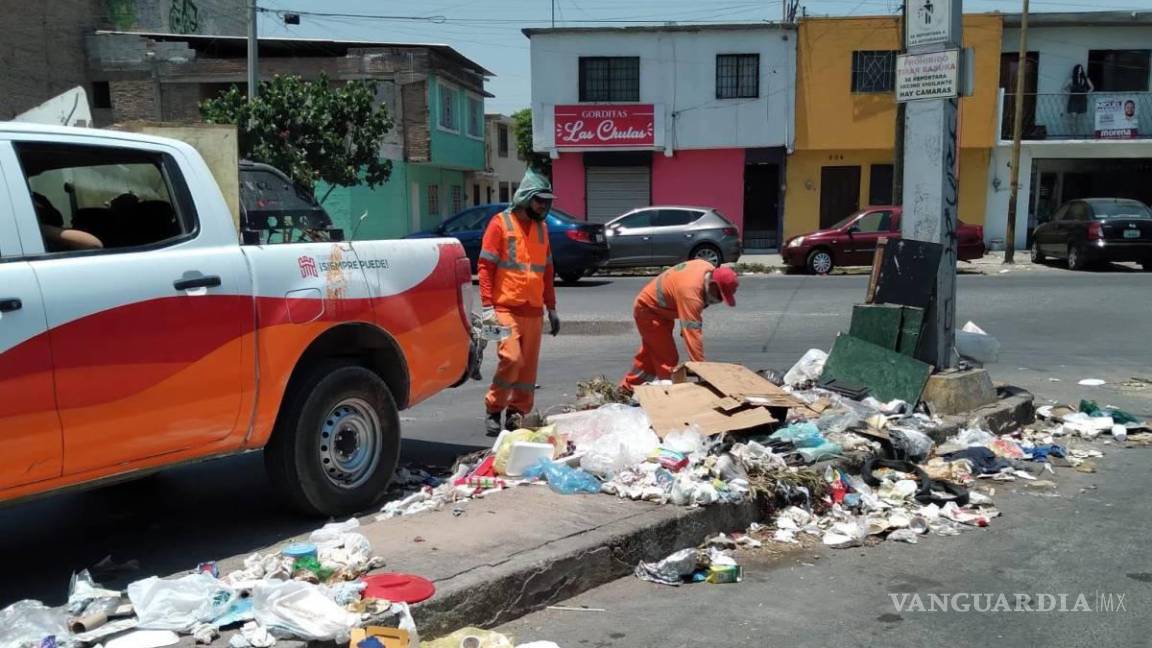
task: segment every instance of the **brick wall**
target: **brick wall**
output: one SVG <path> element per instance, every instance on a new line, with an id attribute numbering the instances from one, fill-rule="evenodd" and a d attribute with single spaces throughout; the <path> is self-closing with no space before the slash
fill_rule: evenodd
<path id="1" fill-rule="evenodd" d="M 402 100 L 402 118 L 405 153 L 405 160 L 412 162 L 427 162 L 431 160 L 431 150 L 429 126 L 429 114 L 427 94 L 427 81 L 404 84 L 401 88 Z"/>
<path id="2" fill-rule="evenodd" d="M 99 26 L 103 9 L 101 0 L 58 0 L 35 2 L 0 0 L 3 33 L 0 40 L 0 120 L 8 119 L 35 106 L 77 85 L 82 85 L 90 93 L 86 64 L 85 35 Z"/>
<path id="3" fill-rule="evenodd" d="M 138 121 L 159 121 L 161 117 L 157 103 L 156 86 L 150 79 L 139 81 L 114 81 L 110 83 L 113 119 L 115 122 Z"/>
<path id="4" fill-rule="evenodd" d="M 200 84 L 182 83 L 175 84 L 167 83 L 162 85 L 161 95 L 162 99 L 162 117 L 164 121 L 187 122 L 200 122 L 199 104 L 201 93 Z"/>

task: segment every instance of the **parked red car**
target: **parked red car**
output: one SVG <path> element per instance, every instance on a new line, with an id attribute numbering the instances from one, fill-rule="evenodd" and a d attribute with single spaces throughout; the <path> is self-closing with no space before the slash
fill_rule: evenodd
<path id="1" fill-rule="evenodd" d="M 838 266 L 871 265 L 879 238 L 899 239 L 902 208 L 897 206 L 874 206 L 864 208 L 831 227 L 791 238 L 786 243 L 782 251 L 783 260 L 791 269 L 804 269 L 815 274 L 825 274 Z M 985 252 L 982 226 L 970 225 L 960 222 L 958 228 L 958 260 L 965 261 L 981 258 Z"/>

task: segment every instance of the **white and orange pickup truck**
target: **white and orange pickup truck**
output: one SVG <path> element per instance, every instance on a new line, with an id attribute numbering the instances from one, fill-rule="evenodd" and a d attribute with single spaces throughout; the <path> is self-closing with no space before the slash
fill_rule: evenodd
<path id="1" fill-rule="evenodd" d="M 241 245 L 233 217 L 205 162 L 193 148 L 178 141 L 122 132 L 0 123 L 0 503 L 130 478 L 188 462 L 263 449 L 272 479 L 297 507 L 308 513 L 334 515 L 364 510 L 381 499 L 398 463 L 400 443 L 399 411 L 463 381 L 470 370 L 472 275 L 463 247 L 453 239 Z"/>

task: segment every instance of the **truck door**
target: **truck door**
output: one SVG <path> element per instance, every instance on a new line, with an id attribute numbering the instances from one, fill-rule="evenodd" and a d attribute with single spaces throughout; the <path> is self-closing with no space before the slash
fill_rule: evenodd
<path id="1" fill-rule="evenodd" d="M 53 389 L 52 360 L 47 334 L 44 307 L 39 287 L 30 264 L 22 259 L 23 253 L 17 232 L 6 178 L 19 177 L 19 169 L 12 169 L 7 161 L 0 159 L 0 490 L 61 476 L 62 437 Z"/>
<path id="2" fill-rule="evenodd" d="M 14 134 L 11 152 L 26 181 L 23 193 L 12 196 L 25 250 L 43 292 L 55 372 L 56 394 L 63 433 L 63 471 L 65 475 L 100 469 L 179 451 L 225 443 L 238 426 L 242 393 L 253 366 L 250 334 L 254 319 L 248 276 L 231 218 L 217 191 L 206 192 L 203 166 L 180 166 L 184 151 L 164 145 L 71 136 L 22 140 Z M 37 228 L 36 220 L 58 222 L 57 229 Z"/>

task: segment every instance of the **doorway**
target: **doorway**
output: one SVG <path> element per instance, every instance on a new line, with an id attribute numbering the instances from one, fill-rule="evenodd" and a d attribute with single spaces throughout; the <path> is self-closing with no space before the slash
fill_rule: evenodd
<path id="1" fill-rule="evenodd" d="M 1015 107 L 1015 97 L 1018 74 L 1024 74 L 1024 85 L 1022 135 L 1023 139 L 1043 139 L 1043 135 L 1037 132 L 1035 118 L 1038 82 L 1038 72 L 1039 56 L 1038 52 L 1028 52 L 1021 68 L 1018 52 L 1001 53 L 1000 72 L 1000 86 L 1005 92 L 1004 96 L 1003 117 L 1001 139 L 1008 140 L 1013 138 Z"/>
<path id="2" fill-rule="evenodd" d="M 861 170 L 859 166 L 826 166 L 821 169 L 820 200 L 820 229 L 828 228 L 855 212 L 859 209 Z"/>
<path id="3" fill-rule="evenodd" d="M 780 165 L 770 163 L 755 163 L 745 165 L 744 180 L 744 226 L 743 243 L 745 249 L 761 250 L 779 248 Z"/>

